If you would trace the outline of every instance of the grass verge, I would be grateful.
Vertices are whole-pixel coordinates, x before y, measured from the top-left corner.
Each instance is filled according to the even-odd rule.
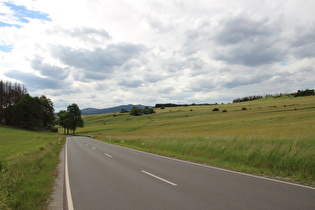
[[[54,180],[57,175],[56,167],[59,162],[59,156],[64,140],[59,135],[48,132],[30,131],[3,126],[0,126],[0,177],[0,209],[43,209],[47,208],[48,203],[53,186]],[[59,145],[59,138],[61,141]]]
[[[308,185],[314,186],[315,174],[315,144],[314,139],[296,139],[292,138],[278,139],[268,139],[245,137],[210,138],[208,137],[192,137],[182,138],[166,138],[146,140],[128,140],[114,139],[110,140],[99,138],[101,140],[120,145],[132,148],[163,155],[210,165],[248,173],[276,178]]]

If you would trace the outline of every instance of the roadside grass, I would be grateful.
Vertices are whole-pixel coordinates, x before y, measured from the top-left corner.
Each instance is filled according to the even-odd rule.
[[[58,173],[56,169],[59,162],[59,156],[64,140],[60,135],[51,132],[31,131],[4,126],[0,126],[0,209],[43,209],[47,208],[53,186],[54,180]],[[59,139],[61,139],[61,144],[59,144]]]
[[[84,116],[85,128],[79,129],[78,133],[91,135],[97,139],[150,152],[208,164],[239,171],[300,182],[305,184],[314,185],[315,179],[315,96],[310,97],[267,99],[238,103],[203,106],[176,107],[161,109],[157,109],[155,114],[136,117],[125,114],[119,114],[115,116],[111,114]],[[219,112],[214,112],[212,108],[219,108]],[[221,112],[224,108],[228,112]],[[247,110],[242,110],[243,106]]]

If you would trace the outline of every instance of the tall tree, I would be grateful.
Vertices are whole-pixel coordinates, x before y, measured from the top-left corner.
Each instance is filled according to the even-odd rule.
[[[70,125],[69,120],[69,114],[66,110],[62,110],[60,111],[59,111],[57,115],[58,119],[58,124],[64,128],[64,134],[66,134],[66,131],[68,135],[69,133],[69,129]]]
[[[61,113],[62,118],[62,122],[61,123],[66,127],[64,127],[65,129],[73,131],[73,135],[74,135],[77,128],[80,127],[84,127],[84,122],[82,118],[81,117],[81,112],[77,104],[73,103],[73,104],[68,106],[67,108],[67,112],[65,113]]]
[[[19,102],[13,106],[13,111],[14,115],[13,120],[13,124],[19,127],[22,127],[27,129],[32,128],[38,127],[42,127],[42,125],[41,106],[39,99],[31,97],[29,94],[25,94]]]
[[[0,84],[0,124],[3,124],[12,125],[13,121],[13,106],[18,103],[21,99],[27,92],[26,87],[22,86],[21,85],[16,83],[14,84],[8,81],[2,81],[1,79]]]
[[[47,128],[55,125],[54,110],[53,103],[50,99],[43,95],[39,98],[39,99],[41,106],[42,118],[42,122],[43,126]]]

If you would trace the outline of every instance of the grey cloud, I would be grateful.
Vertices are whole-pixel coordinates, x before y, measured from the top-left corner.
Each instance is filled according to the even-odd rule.
[[[219,23],[219,29],[215,36],[215,40],[222,45],[233,45],[242,42],[255,42],[265,38],[273,33],[272,29],[268,23],[268,18],[259,19],[255,19],[247,15],[243,14],[237,16],[233,16],[229,19],[223,21]]]
[[[16,79],[23,82],[28,88],[41,89],[61,89],[65,88],[65,84],[62,82],[61,81],[49,78],[42,78],[37,76],[30,73],[25,73],[17,70],[13,70],[5,74],[5,76]]]
[[[147,16],[146,19],[147,22],[151,28],[157,30],[159,32],[163,32],[161,33],[167,32],[174,29],[173,22],[173,20],[164,21],[156,17]]]
[[[287,45],[282,43],[285,42],[281,36],[281,32],[282,28],[279,22],[270,22],[268,18],[262,18],[258,19],[246,14],[236,16],[232,16],[219,22],[220,27],[214,36],[215,44],[218,44],[214,51],[214,56],[216,59],[224,61],[231,64],[239,64],[249,66],[255,66],[268,64],[281,61],[287,54]]]
[[[119,81],[118,84],[118,85],[123,86],[129,88],[136,88],[142,85],[143,81],[142,80],[134,79],[123,79]]]
[[[155,83],[162,80],[166,78],[166,77],[160,74],[156,73],[149,73],[145,75],[144,78],[144,79],[146,82]]]
[[[207,92],[212,90],[216,88],[216,86],[213,80],[214,79],[209,76],[206,75],[202,78],[198,78],[192,79],[194,80],[189,83],[189,87],[186,88],[190,91],[197,92]]]
[[[61,60],[65,64],[78,69],[82,69],[88,71],[101,72],[105,73],[109,73],[114,70],[113,67],[117,66],[121,66],[129,60],[137,56],[146,49],[143,45],[139,45],[127,43],[121,43],[119,44],[114,44],[108,45],[106,49],[98,48],[92,51],[84,49],[72,49],[68,47],[63,47],[61,46],[53,48],[52,52],[53,56]]]
[[[176,88],[170,86],[168,87],[159,88],[158,92],[164,94],[171,94],[175,89]]]
[[[104,73],[100,72],[95,72],[85,71],[79,80],[81,81],[98,80],[102,80],[108,77],[108,75]]]
[[[310,58],[315,57],[315,25],[314,23],[311,27],[307,27],[305,26],[306,29],[298,29],[294,32],[297,34],[295,38],[292,43],[293,54],[298,58]]]
[[[71,30],[68,30],[67,32],[74,37],[80,37],[84,36],[86,37],[98,35],[99,36],[109,39],[111,38],[109,34],[106,30],[101,29],[97,29],[88,27],[83,27],[79,28],[75,28]]]
[[[162,68],[165,69],[169,72],[176,72],[181,71],[187,69],[189,69],[193,71],[195,70],[199,70],[205,67],[205,63],[202,59],[192,56],[178,55],[180,56],[175,57],[171,57],[167,59],[162,60]]]
[[[258,84],[263,82],[271,78],[274,75],[266,75],[268,74],[262,75],[244,75],[240,74],[242,75],[235,75],[235,77],[227,81],[223,82],[222,86],[228,88],[233,88],[235,87],[249,85],[254,84]]]
[[[47,33],[52,34],[56,34],[67,37],[68,36],[70,36],[72,38],[78,39],[82,42],[87,42],[96,44],[100,44],[104,42],[104,40],[108,40],[112,38],[111,37],[109,33],[106,30],[102,29],[98,29],[90,27],[78,27],[67,29],[59,27],[58,28],[52,29],[47,31]]]
[[[64,79],[67,77],[67,73],[68,69],[61,68],[57,66],[52,66],[48,64],[44,63],[43,64],[42,58],[38,57],[31,61],[31,65],[33,69],[38,70],[41,74],[41,75],[58,79]]]
[[[307,73],[314,74],[315,72],[315,68],[311,66],[307,66],[305,67],[301,67],[299,70],[299,72],[309,74]]]
[[[235,47],[221,49],[221,51],[216,51],[215,58],[233,64],[239,64],[249,66],[254,66],[268,64],[282,61],[286,54],[284,50],[276,46],[271,46],[274,44],[268,43],[258,43],[254,44],[249,44],[239,45]]]

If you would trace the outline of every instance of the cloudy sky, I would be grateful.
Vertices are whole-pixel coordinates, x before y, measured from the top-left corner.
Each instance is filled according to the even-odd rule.
[[[315,88],[315,0],[149,0],[4,0],[0,0],[0,79],[24,84],[32,96],[45,95],[53,100],[56,110],[65,109],[69,104],[76,103],[82,108],[92,107],[103,108],[126,104],[154,105],[160,103],[227,103],[238,97],[293,92],[300,89]]]

